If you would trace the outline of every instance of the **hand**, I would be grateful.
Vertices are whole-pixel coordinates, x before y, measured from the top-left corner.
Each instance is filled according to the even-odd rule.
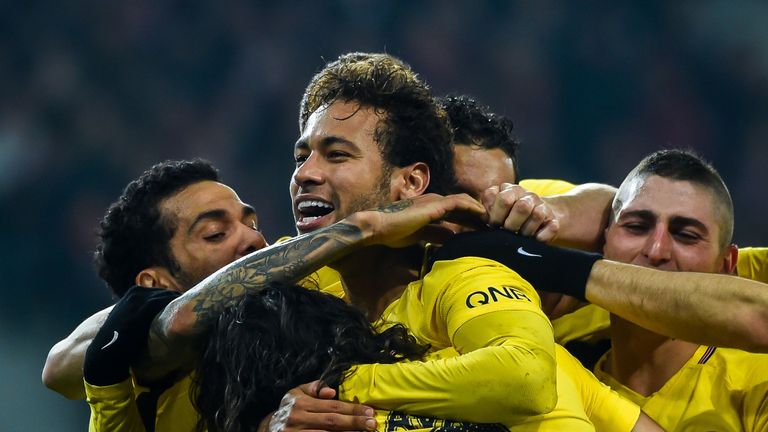
[[[585,303],[574,297],[563,294],[544,291],[538,291],[542,304],[542,309],[550,320],[554,320],[562,316],[575,311],[576,310],[585,305]]]
[[[483,206],[468,195],[462,194],[443,196],[435,194],[427,194],[421,196],[392,203],[373,209],[357,213],[351,217],[356,219],[368,236],[368,244],[373,244],[391,247],[405,247],[420,241],[424,241],[440,243],[454,233],[449,228],[433,223],[440,221],[454,222],[465,225],[471,224],[484,226],[482,217],[486,214]]]
[[[320,381],[313,381],[290,390],[283,398],[277,411],[263,420],[260,425],[259,432],[288,432],[304,430],[339,431],[374,431],[377,425],[372,408],[362,405],[334,400],[336,390],[322,385]]]
[[[130,366],[147,345],[149,330],[153,319],[159,313],[172,301],[178,297],[179,293],[159,288],[148,288],[136,286],[129,289],[121,299],[116,303],[86,351],[83,367],[84,378],[90,384],[104,386],[118,383],[128,378]]]
[[[518,185],[503,182],[500,186],[492,186],[483,192],[482,201],[487,211],[488,217],[488,225],[492,227],[501,227],[507,230],[515,232],[525,236],[532,236],[543,242],[550,242],[556,238],[559,227],[559,222],[555,217],[555,212],[542,198]]]

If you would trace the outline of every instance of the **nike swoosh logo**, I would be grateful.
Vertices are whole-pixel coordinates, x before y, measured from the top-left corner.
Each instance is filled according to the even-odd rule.
[[[530,253],[524,250],[522,246],[521,246],[517,249],[517,253],[525,256],[534,257],[542,257],[542,255],[541,255]]]
[[[119,336],[117,331],[114,331],[113,337],[110,342],[105,345],[101,348],[102,350],[113,344],[118,338],[118,336]]]

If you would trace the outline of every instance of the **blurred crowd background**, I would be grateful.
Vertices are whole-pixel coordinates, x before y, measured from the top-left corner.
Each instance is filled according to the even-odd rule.
[[[87,429],[87,405],[68,401],[42,387],[40,374],[48,349],[86,316],[111,303],[107,288],[95,277],[91,264],[97,220],[126,183],[154,163],[169,158],[205,157],[219,166],[225,180],[259,211],[262,229],[270,240],[294,233],[288,191],[300,98],[307,81],[326,61],[348,51],[385,51],[405,59],[431,84],[436,94],[468,93],[513,119],[523,144],[520,159],[522,177],[559,178],[578,183],[596,181],[617,184],[643,155],[663,147],[695,148],[721,171],[733,194],[736,208],[736,241],[741,245],[768,245],[768,145],[768,3],[757,1],[530,2],[492,1],[332,1],[264,2],[229,0],[215,2],[135,0],[120,2],[30,0],[22,2],[0,2],[0,223],[2,227],[0,325],[0,431],[74,431]]]

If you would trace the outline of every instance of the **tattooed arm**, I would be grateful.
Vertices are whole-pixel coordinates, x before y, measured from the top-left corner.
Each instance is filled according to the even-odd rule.
[[[470,215],[481,216],[485,211],[481,204],[464,194],[444,197],[430,194],[416,198],[397,202],[375,209],[356,213],[333,225],[253,253],[221,269],[171,303],[154,321],[150,331],[147,354],[142,362],[133,369],[142,380],[157,380],[173,371],[191,368],[193,360],[201,348],[203,337],[224,309],[233,305],[249,292],[256,292],[274,282],[295,283],[320,268],[360,248],[370,245],[397,247],[407,245],[434,233],[437,227],[429,223],[451,216],[464,217]]]

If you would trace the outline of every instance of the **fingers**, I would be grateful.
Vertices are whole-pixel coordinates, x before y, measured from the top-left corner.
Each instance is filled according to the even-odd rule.
[[[489,188],[482,195],[483,204],[487,210],[488,225],[492,227],[500,227],[527,236],[534,236],[541,241],[551,241],[556,237],[559,227],[559,223],[555,218],[554,212],[550,206],[536,194],[529,192],[518,185],[503,183],[502,185]]]
[[[286,431],[307,431],[311,430],[334,431],[365,430],[375,430],[376,426],[373,409],[367,406],[326,398],[335,396],[335,390],[323,385],[318,381],[314,381],[290,390],[283,398],[278,409],[272,415],[268,423],[269,432]]]

